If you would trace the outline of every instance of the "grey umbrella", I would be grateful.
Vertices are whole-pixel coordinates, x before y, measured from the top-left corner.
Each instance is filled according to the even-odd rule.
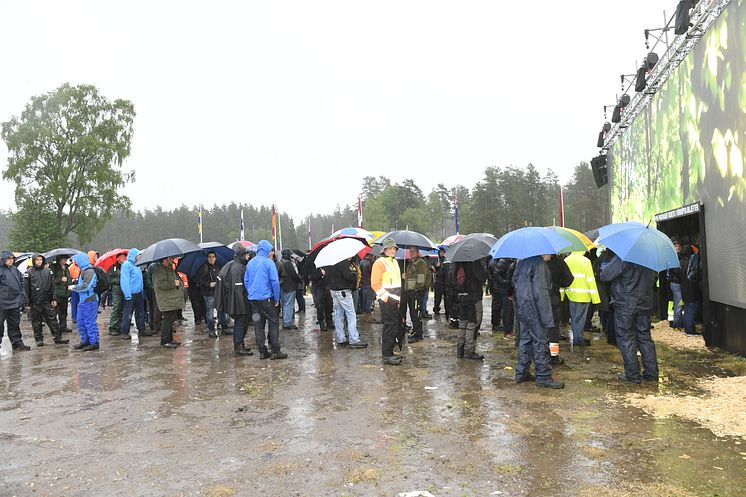
[[[52,260],[60,256],[66,256],[70,257],[83,252],[75,249],[69,248],[57,248],[43,254],[46,260]]]
[[[445,257],[447,261],[454,262],[473,262],[488,257],[491,249],[497,241],[497,238],[487,233],[477,233],[466,236],[459,241],[453,244],[447,249]]]
[[[381,244],[388,238],[392,238],[399,247],[402,248],[416,247],[421,249],[436,250],[438,249],[429,238],[417,232],[406,230],[399,230],[395,231],[392,231],[379,238],[377,243]]]
[[[143,265],[161,260],[168,257],[178,257],[195,252],[202,252],[202,248],[190,241],[179,238],[173,238],[157,242],[144,249],[142,253],[138,256],[137,265]]]

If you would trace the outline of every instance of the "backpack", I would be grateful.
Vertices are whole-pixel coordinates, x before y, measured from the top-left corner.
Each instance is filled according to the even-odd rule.
[[[455,288],[460,291],[463,291],[464,285],[466,278],[465,271],[463,265],[459,265],[455,272]]]
[[[101,267],[97,266],[93,266],[93,268],[97,278],[97,281],[94,290],[95,293],[100,296],[102,294],[106,292],[110,289],[109,277],[107,273]]]

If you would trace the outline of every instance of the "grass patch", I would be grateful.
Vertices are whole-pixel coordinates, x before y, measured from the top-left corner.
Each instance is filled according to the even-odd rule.
[[[222,485],[217,485],[207,489],[204,493],[205,497],[232,497],[237,494],[237,490],[233,487]]]
[[[362,467],[357,467],[345,470],[345,482],[354,484],[365,483],[376,483],[380,478],[380,470],[374,468]]]

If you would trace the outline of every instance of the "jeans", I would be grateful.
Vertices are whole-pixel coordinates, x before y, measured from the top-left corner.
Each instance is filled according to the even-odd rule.
[[[215,331],[215,320],[214,316],[215,304],[214,296],[204,296],[205,310],[205,320],[210,331]],[[227,323],[226,314],[222,312],[218,312],[218,320],[219,324],[223,329],[227,328]]]
[[[640,365],[637,358],[638,349],[642,357],[643,375],[646,379],[658,379],[658,369],[656,349],[651,336],[650,327],[651,319],[649,315],[641,315],[632,310],[615,308],[614,313],[617,342],[623,358],[625,374],[628,380],[640,381]]]
[[[684,304],[683,315],[683,322],[685,333],[690,334],[695,334],[695,323],[696,317],[699,312],[700,306],[700,302],[688,302]]]
[[[238,314],[236,315],[231,315],[234,321],[233,336],[234,350],[240,348],[243,343],[248,329],[249,323],[251,316],[247,314]]]
[[[372,312],[373,301],[375,294],[370,286],[362,286],[360,290],[359,310],[364,313],[368,313]]]
[[[674,317],[672,325],[673,328],[681,328],[683,324],[682,321],[682,299],[681,284],[677,283],[671,283],[670,285],[673,296],[672,295],[673,305]]]
[[[569,301],[571,319],[572,339],[572,344],[575,346],[584,346],[585,344],[583,333],[586,321],[587,314],[590,307],[590,302],[579,302]]]
[[[256,344],[259,351],[263,353],[267,352],[266,342],[269,341],[272,352],[279,353],[280,347],[279,314],[271,298],[263,300],[251,300],[252,317],[254,328]],[[265,324],[268,324],[268,333],[265,335]]]
[[[135,314],[136,326],[139,333],[145,331],[144,301],[142,292],[137,293],[133,293],[130,300],[125,300],[124,305],[121,328],[121,333],[127,336],[130,332],[131,321],[133,313]]]
[[[351,290],[333,290],[331,291],[334,304],[335,322],[337,341],[339,343],[346,341],[344,331],[344,318],[347,317],[348,327],[349,343],[356,343],[360,341],[359,335],[357,330],[356,321],[356,314]]]
[[[294,312],[296,293],[295,289],[287,292],[281,292],[282,309],[283,309],[282,315],[283,319],[283,327],[288,327],[292,325],[294,320]]]
[[[97,322],[98,312],[98,299],[92,299],[94,300],[79,303],[77,308],[78,314],[78,327],[81,343],[87,343],[91,345],[97,345],[99,342],[99,331]]]

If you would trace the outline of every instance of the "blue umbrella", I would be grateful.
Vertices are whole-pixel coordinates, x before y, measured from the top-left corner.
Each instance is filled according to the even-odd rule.
[[[494,245],[490,251],[489,255],[494,259],[503,258],[523,259],[539,255],[550,254],[556,254],[565,249],[571,246],[571,242],[551,229],[540,227],[526,227],[508,233],[502,236]]]
[[[608,225],[599,229],[599,238],[598,243],[608,248],[618,255],[625,262],[637,264],[657,272],[681,267],[673,244],[667,235],[654,228],[646,226],[640,223],[633,222]]]
[[[207,262],[207,256],[208,252],[216,252],[216,265],[221,267],[233,259],[234,251],[225,245],[217,242],[206,242],[198,244],[202,251],[188,253],[181,258],[177,267],[177,271],[185,274],[190,278],[194,277],[202,266]]]
[[[179,238],[173,238],[157,242],[144,249],[142,253],[138,256],[137,265],[144,265],[153,262],[159,261],[168,257],[180,257],[193,252],[202,252],[201,248],[192,242]]]

